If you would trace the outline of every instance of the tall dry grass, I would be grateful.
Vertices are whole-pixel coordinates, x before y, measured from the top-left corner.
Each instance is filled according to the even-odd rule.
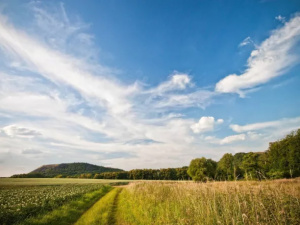
[[[187,182],[149,182],[134,184],[123,190],[119,197],[117,216],[117,224],[141,224],[145,225],[150,224],[242,224],[300,224],[300,179],[292,180],[265,181],[261,182],[250,181],[228,182],[195,183]]]

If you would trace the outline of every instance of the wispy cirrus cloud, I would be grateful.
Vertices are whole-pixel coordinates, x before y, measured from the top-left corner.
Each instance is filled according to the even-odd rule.
[[[273,128],[279,129],[288,128],[286,129],[291,130],[296,129],[300,127],[300,117],[295,117],[297,118],[287,118],[279,120],[265,122],[243,125],[231,124],[230,127],[232,130],[238,133],[250,131],[253,131],[267,129],[275,129]]]
[[[240,142],[246,140],[247,136],[246,134],[239,134],[237,135],[233,135],[227,136],[221,139],[214,136],[208,136],[204,137],[204,140],[210,143],[214,144],[223,145],[227,145],[233,143]]]
[[[286,18],[280,15],[279,15],[275,17],[275,19],[283,23],[286,21]]]
[[[253,45],[253,41],[252,40],[249,36],[243,40],[239,45],[239,47],[242,47],[248,45],[252,43]]]
[[[31,29],[31,33],[25,32],[12,24],[2,15],[0,22],[0,43],[2,55],[7,67],[2,68],[0,88],[0,109],[3,114],[11,114],[10,122],[1,128],[6,131],[0,138],[1,145],[12,154],[21,153],[27,157],[35,154],[23,151],[19,146],[28,149],[40,149],[45,152],[57,151],[61,149],[74,152],[72,159],[76,158],[76,150],[89,159],[97,160],[96,153],[121,152],[134,155],[138,152],[140,157],[148,151],[165,151],[164,157],[168,157],[170,151],[182,152],[193,139],[190,135],[190,127],[192,120],[179,118],[182,116],[150,117],[143,116],[156,109],[156,104],[150,104],[146,110],[139,103],[155,93],[161,95],[163,100],[177,92],[192,86],[190,75],[179,73],[173,74],[168,81],[164,82],[151,89],[141,91],[141,99],[138,95],[139,86],[135,83],[128,85],[123,84],[116,79],[113,73],[114,69],[107,68],[99,64],[91,64],[90,60],[69,50],[66,41],[79,35],[83,37],[86,33],[80,33],[81,28],[84,24],[75,25],[70,21],[62,5],[60,12],[64,15],[49,14],[48,10],[41,9],[34,5],[33,11],[38,24],[36,34]],[[42,135],[35,134],[35,142],[28,142],[20,137],[31,134],[37,129]],[[76,42],[76,48],[82,48],[87,43]],[[44,31],[42,27],[53,27],[48,31]],[[46,154],[40,154],[40,158],[44,158]],[[118,167],[126,168],[126,165],[118,165]],[[13,141],[8,139],[13,137]]]
[[[275,30],[271,34],[271,36],[264,41],[251,52],[245,72],[239,75],[235,74],[230,74],[218,82],[215,87],[215,92],[226,93],[237,93],[241,96],[244,96],[245,91],[267,82],[276,77],[283,75],[286,71],[299,62],[299,56],[295,53],[292,52],[293,48],[300,39],[300,16],[298,13],[281,27]]]
[[[58,84],[62,83],[73,88],[79,92],[86,98],[96,98],[100,104],[106,107],[114,113],[121,113],[130,109],[130,104],[125,97],[134,90],[129,87],[125,87],[100,76],[96,76],[90,73],[85,67],[84,63],[73,57],[51,49],[38,42],[31,38],[26,34],[16,29],[12,26],[0,19],[0,39],[2,48],[12,57],[17,57],[31,69],[34,72],[39,74],[51,82]]]
[[[207,90],[202,89],[204,90],[197,90],[193,92],[184,94],[176,94],[176,93],[164,95],[164,96],[158,99],[150,99],[153,101],[149,102],[154,105],[155,108],[162,108],[160,109],[169,108],[183,108],[196,107],[205,108],[214,102],[214,97],[218,95],[214,92]]]
[[[183,90],[187,88],[188,86],[192,86],[191,79],[191,78],[188,74],[184,74],[176,72],[170,76],[169,80],[160,84],[156,87],[149,90],[146,90],[146,93],[149,93],[155,95],[161,95],[167,92],[179,90]]]

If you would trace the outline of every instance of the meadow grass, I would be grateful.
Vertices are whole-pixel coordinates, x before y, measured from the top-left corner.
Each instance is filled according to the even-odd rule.
[[[87,193],[78,199],[65,204],[62,206],[46,214],[35,217],[30,218],[18,224],[31,225],[61,225],[74,224],[82,214],[92,206],[98,199],[102,197],[112,189],[112,187],[105,185],[101,187],[103,188],[97,190],[93,192]]]
[[[132,225],[139,224],[143,225],[152,224],[250,224],[300,224],[300,179],[295,179],[291,180],[266,181],[260,182],[250,181],[228,182],[218,182],[202,183],[180,182],[176,183],[172,182],[150,182],[133,184],[123,190],[119,196],[118,209],[116,216],[117,224],[123,225],[125,224]]]
[[[122,189],[120,188],[115,188],[102,198],[96,203],[84,214],[82,216],[75,224],[76,225],[95,225],[99,224],[104,225],[111,225],[115,224],[115,216],[117,205],[118,200],[118,196]]]

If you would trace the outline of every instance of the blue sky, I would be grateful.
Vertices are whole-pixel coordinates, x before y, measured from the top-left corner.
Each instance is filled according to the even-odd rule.
[[[123,1],[38,1],[2,0],[0,7],[0,176],[29,172],[40,165],[67,162],[85,162],[124,169],[180,167],[188,165],[191,159],[204,156],[218,161],[225,152],[233,153],[266,150],[269,143],[300,127],[300,69],[300,1]]]

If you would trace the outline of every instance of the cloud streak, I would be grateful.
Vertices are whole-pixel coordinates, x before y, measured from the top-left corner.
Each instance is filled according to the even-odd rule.
[[[169,80],[160,84],[156,87],[145,92],[155,95],[161,95],[167,92],[179,90],[183,90],[187,88],[188,86],[192,86],[191,79],[190,75],[178,73],[177,72],[172,75],[171,76]]]
[[[27,138],[31,138],[42,135],[39,131],[32,129],[24,127],[22,127],[15,125],[11,125],[3,128],[2,129],[5,134],[11,137],[18,137]]]
[[[295,117],[297,118],[290,118],[272,121],[266,122],[256,123],[244,125],[243,126],[235,124],[231,124],[230,127],[232,130],[238,133],[250,131],[252,131],[275,128],[280,129],[281,129],[285,127],[289,127],[290,130],[295,129],[300,127],[300,117]]]
[[[284,24],[282,27],[277,29],[272,32],[271,36],[261,43],[256,49],[252,51],[250,56],[248,59],[247,68],[244,73],[239,75],[235,74],[230,74],[218,82],[215,87],[215,92],[226,93],[237,93],[241,96],[244,96],[244,92],[259,85],[266,83],[275,78],[284,74],[289,69],[297,63],[299,63],[299,59],[297,55],[291,51],[300,40],[300,16],[298,13],[297,15]]]

